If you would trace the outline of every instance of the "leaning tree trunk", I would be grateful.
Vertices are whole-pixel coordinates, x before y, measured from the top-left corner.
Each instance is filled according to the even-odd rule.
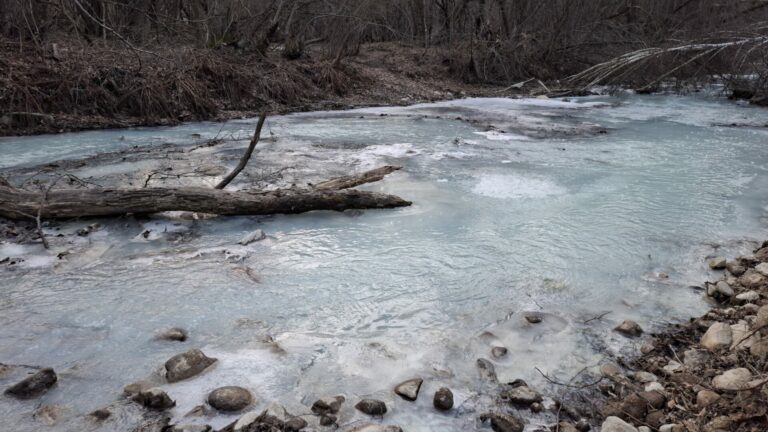
[[[379,193],[349,189],[354,186],[379,180],[400,167],[386,166],[365,173],[328,180],[310,188],[291,188],[272,191],[229,191],[199,187],[126,189],[71,189],[34,192],[16,188],[0,179],[0,216],[12,219],[32,218],[43,219],[106,216],[113,216],[131,213],[151,213],[167,211],[186,211],[226,215],[296,214],[316,210],[333,210],[390,208],[408,206],[410,202],[396,196]]]

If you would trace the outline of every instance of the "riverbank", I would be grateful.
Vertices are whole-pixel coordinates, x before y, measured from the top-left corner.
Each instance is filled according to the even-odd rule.
[[[320,46],[309,46],[299,59],[289,60],[283,57],[279,45],[265,56],[228,47],[213,50],[187,47],[164,48],[153,55],[138,53],[122,46],[87,45],[79,41],[60,40],[54,49],[39,56],[33,49],[21,50],[17,42],[5,39],[0,41],[0,101],[4,108],[0,115],[0,136],[25,135],[95,129],[169,125],[198,120],[224,120],[257,116],[259,112],[281,113],[346,109],[365,106],[401,105],[474,96],[509,96],[542,90],[535,82],[523,88],[468,83],[456,78],[439,48],[426,49],[391,43],[366,44],[357,55],[345,58],[335,66]]]

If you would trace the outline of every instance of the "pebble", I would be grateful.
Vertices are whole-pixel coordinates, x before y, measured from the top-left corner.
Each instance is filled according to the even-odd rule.
[[[454,403],[454,399],[452,391],[445,387],[441,387],[435,394],[433,400],[433,404],[435,408],[441,411],[447,411],[452,408]]]
[[[55,372],[52,368],[44,368],[10,387],[4,391],[5,394],[19,399],[30,399],[41,395],[45,393],[57,383],[58,378]]]
[[[603,432],[638,432],[638,429],[619,418],[614,416],[611,416],[606,418],[602,425],[601,430]]]
[[[214,429],[209,425],[201,424],[180,424],[178,425],[173,425],[167,429],[163,429],[164,432],[210,432]]]
[[[506,356],[508,352],[507,348],[499,346],[495,346],[497,347],[493,347],[491,353],[494,358],[498,359]]]
[[[494,432],[523,432],[525,426],[522,420],[510,414],[496,413],[487,413],[481,414],[480,419],[483,421],[490,420],[491,427]]]
[[[639,372],[635,372],[633,379],[638,382],[641,383],[645,384],[646,383],[658,381],[658,377],[655,375],[649,372],[643,371],[637,371]]]
[[[341,395],[337,395],[337,396],[321,398],[314,402],[311,408],[312,412],[319,415],[330,414],[334,414],[338,413],[340,409],[342,404],[346,401],[345,397]]]
[[[640,336],[643,332],[642,328],[635,321],[629,320],[625,320],[618,326],[614,330],[625,336],[630,337],[635,337]]]
[[[515,388],[503,391],[501,397],[509,402],[522,405],[530,405],[533,403],[542,401],[542,396],[538,393],[527,386],[523,385]]]
[[[182,342],[186,341],[188,337],[187,333],[183,328],[176,327],[161,331],[155,337],[155,339],[160,340],[175,341]]]
[[[541,323],[543,319],[541,315],[537,314],[529,313],[531,314],[526,314],[525,317],[526,321],[532,324],[536,324]]]
[[[419,378],[414,378],[405,381],[399,384],[395,387],[394,392],[400,396],[404,399],[410,401],[416,401],[421,387],[423,383],[423,379]]]
[[[720,395],[713,391],[704,389],[698,392],[696,402],[697,400],[697,406],[700,410],[716,402],[720,399]]]
[[[247,245],[254,242],[260,241],[266,238],[266,235],[263,230],[259,229],[245,235],[238,243],[241,245]]]
[[[387,411],[386,404],[382,401],[374,399],[363,399],[355,405],[356,409],[366,414],[373,416],[379,416],[384,415]]]
[[[493,363],[486,359],[481,358],[477,360],[476,364],[479,371],[482,379],[497,384],[498,380]]]
[[[399,426],[391,425],[367,424],[356,426],[350,429],[345,429],[344,432],[404,432]]]
[[[731,390],[733,391],[740,390],[748,386],[748,384],[752,377],[752,373],[747,368],[735,368],[727,371],[713,378],[712,383],[714,388],[720,390]]]

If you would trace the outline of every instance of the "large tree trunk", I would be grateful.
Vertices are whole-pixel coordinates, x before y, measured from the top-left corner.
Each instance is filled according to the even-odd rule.
[[[410,202],[396,196],[373,192],[353,190],[348,188],[361,184],[379,180],[400,167],[387,166],[357,175],[341,177],[323,182],[312,188],[293,188],[270,191],[240,191],[234,192],[198,187],[172,188],[148,188],[131,190],[119,189],[72,189],[35,192],[16,188],[0,180],[0,216],[11,219],[34,218],[38,217],[42,219],[105,216],[112,216],[133,213],[151,213],[176,210],[227,215],[295,214],[316,210],[332,210],[390,208],[408,206]]]

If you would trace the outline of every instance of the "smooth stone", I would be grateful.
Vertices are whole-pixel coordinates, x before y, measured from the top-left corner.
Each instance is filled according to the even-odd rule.
[[[197,349],[193,349],[186,352],[178,354],[172,357],[165,363],[166,375],[166,379],[171,383],[177,382],[186,379],[190,378],[202,372],[217,361],[217,359],[208,357],[201,351]]]
[[[337,396],[321,398],[314,402],[311,408],[312,412],[319,415],[330,414],[334,414],[338,413],[342,404],[346,401],[345,397],[341,395],[337,395]]]
[[[727,260],[723,257],[717,257],[715,258],[710,260],[708,264],[709,264],[710,269],[717,270],[721,270],[726,268]]]
[[[755,291],[751,290],[738,294],[735,298],[740,302],[738,303],[745,303],[756,302],[760,299],[760,295]]]
[[[391,425],[367,424],[354,426],[349,429],[344,429],[344,432],[404,432],[399,426]]]
[[[718,401],[721,396],[717,393],[713,391],[704,389],[698,392],[696,402],[697,400],[697,408],[702,409]]]
[[[51,368],[44,368],[10,387],[4,391],[5,394],[20,399],[30,399],[41,395],[46,392],[55,385],[58,379],[55,371]]]
[[[435,408],[441,411],[447,411],[453,408],[454,400],[452,391],[445,387],[441,387],[435,394],[433,400],[433,404]]]
[[[247,245],[254,242],[260,241],[266,238],[266,235],[263,230],[259,229],[245,235],[238,243],[241,245]]]
[[[728,272],[732,274],[733,276],[738,277],[742,275],[746,272],[747,268],[739,262],[737,261],[729,261],[726,266]]]
[[[651,373],[644,371],[639,371],[634,373],[633,379],[637,382],[644,384],[652,382],[658,381],[658,377],[655,375]]]
[[[712,351],[716,351],[722,349],[730,347],[733,341],[731,327],[726,323],[717,322],[712,324],[702,337],[700,343],[702,346]]]
[[[175,341],[182,342],[186,341],[188,337],[187,333],[183,328],[176,327],[161,331],[155,337],[155,339],[160,340]]]
[[[502,397],[512,403],[523,405],[530,405],[533,403],[542,401],[542,396],[538,393],[527,386],[521,386],[509,390],[505,390],[502,394]]]
[[[640,336],[643,332],[642,328],[635,321],[629,320],[625,320],[618,326],[614,330],[625,336],[631,337],[635,337]]]
[[[421,387],[423,383],[423,379],[419,378],[414,378],[405,381],[399,384],[395,387],[394,392],[400,396],[404,399],[410,401],[416,401]]]
[[[123,396],[127,398],[132,398],[143,391],[147,390],[151,388],[155,387],[155,384],[147,381],[138,381],[124,386],[123,391]]]
[[[214,390],[209,394],[207,400],[210,405],[218,410],[233,412],[240,411],[249,405],[253,402],[253,396],[247,389],[236,386],[225,386]]]
[[[601,432],[638,432],[638,429],[619,418],[614,416],[611,416],[606,418],[601,427]]]
[[[181,424],[177,425],[174,425],[163,431],[166,432],[210,432],[214,429],[209,425],[199,424]]]
[[[491,429],[495,432],[523,432],[525,426],[522,420],[510,414],[496,413],[486,413],[479,416],[482,421],[490,420]]]
[[[492,348],[491,352],[492,356],[493,357],[497,359],[504,357],[508,354],[508,349],[505,347],[497,346]]]
[[[160,388],[154,387],[140,392],[132,397],[132,400],[144,406],[144,407],[156,410],[164,410],[169,409],[175,406],[176,402],[170,398],[168,394]]]
[[[725,300],[730,298],[734,295],[734,291],[730,285],[725,281],[721,280],[714,284],[708,284],[707,294],[712,297],[718,300]]]
[[[355,405],[356,409],[366,414],[373,416],[379,416],[384,415],[387,411],[386,404],[382,401],[374,399],[363,399]]]
[[[749,289],[756,289],[762,287],[766,282],[766,277],[759,273],[754,271],[749,270],[743,275],[739,278],[739,282],[745,287]]]
[[[768,263],[760,263],[753,269],[764,276],[768,276]]]
[[[712,381],[713,387],[719,390],[728,390],[735,391],[743,389],[748,386],[749,381],[752,379],[752,373],[747,368],[737,368],[726,371],[722,374],[715,377]]]
[[[477,367],[480,373],[480,377],[484,380],[494,383],[498,383],[498,379],[495,371],[495,367],[492,362],[483,358],[479,358],[476,362]]]

